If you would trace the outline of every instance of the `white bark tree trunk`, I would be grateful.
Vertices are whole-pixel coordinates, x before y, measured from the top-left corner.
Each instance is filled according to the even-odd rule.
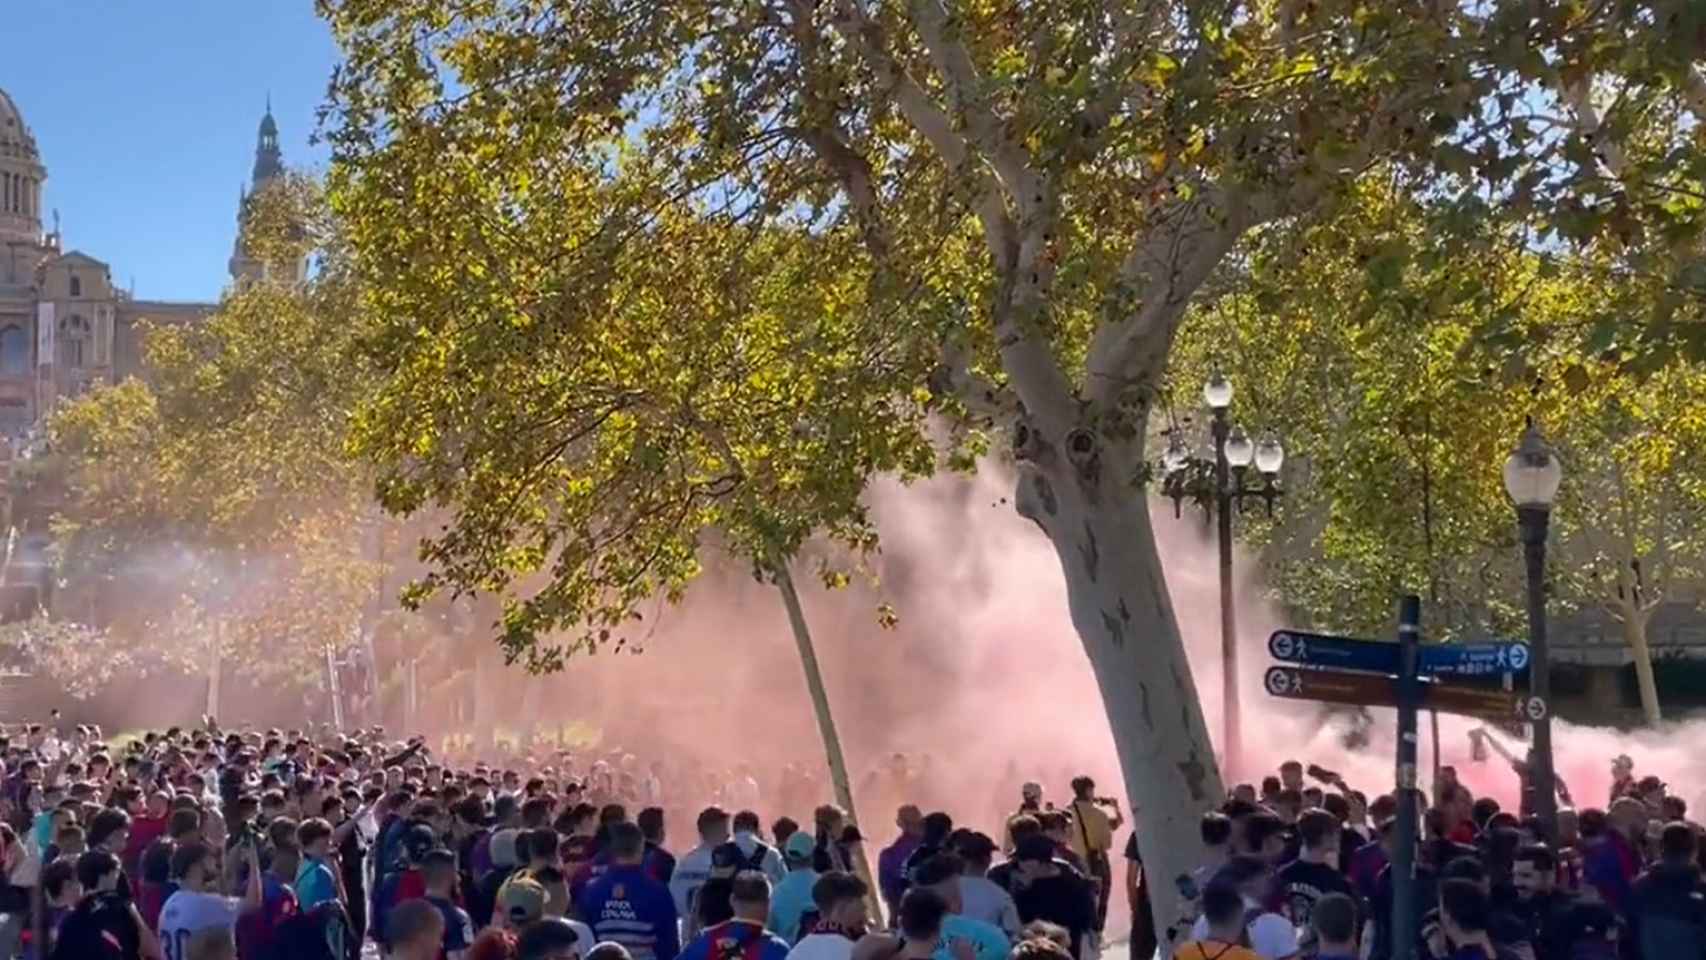
[[[859,824],[851,788],[851,781],[808,625],[786,561],[775,563],[775,581],[783,599],[797,647],[830,772],[836,802],[847,814],[849,821]],[[864,845],[860,844],[855,868],[868,887],[867,901],[871,916],[880,920],[883,916],[881,900]]]
[[[1016,499],[1021,514],[1040,524],[1057,551],[1067,585],[1071,616],[1097,680],[1123,773],[1159,933],[1179,918],[1181,905],[1174,880],[1199,866],[1196,856],[1201,814],[1224,800],[1224,790],[1159,560],[1144,490],[1131,484],[1129,472],[1102,469],[1101,443],[1080,428],[1053,444],[1039,439],[1022,470]],[[1080,451],[1067,458],[1060,451],[1076,448]]]
[[[1646,724],[1650,726],[1660,725],[1662,717],[1647,634],[1649,611],[1635,610],[1623,618],[1624,637],[1630,648],[1634,662],[1640,699]]]

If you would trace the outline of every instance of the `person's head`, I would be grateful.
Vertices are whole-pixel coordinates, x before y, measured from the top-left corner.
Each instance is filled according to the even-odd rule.
[[[66,826],[59,828],[56,832],[54,841],[62,856],[76,857],[87,850],[86,834],[82,827],[73,822]]]
[[[996,846],[992,838],[980,832],[968,831],[951,845],[962,861],[964,874],[971,876],[984,876],[988,871],[993,861]]]
[[[950,815],[944,812],[936,811],[923,817],[923,842],[928,845],[937,846],[944,844],[953,830],[953,821]]]
[[[624,821],[608,825],[608,847],[612,864],[631,866],[641,864],[644,852],[644,839],[638,826],[632,823]]]
[[[400,960],[432,960],[437,957],[442,947],[444,928],[444,920],[438,908],[426,899],[411,899],[400,902],[391,909],[385,920],[385,931],[391,947],[391,956]]]
[[[1300,816],[1297,825],[1304,858],[1315,863],[1336,865],[1340,851],[1341,829],[1339,820],[1327,811],[1318,808],[1306,811]]]
[[[1358,907],[1351,897],[1341,893],[1329,893],[1316,902],[1310,914],[1310,925],[1315,932],[1319,955],[1357,956]]]
[[[1038,834],[1024,838],[1017,843],[1014,858],[1021,875],[1027,878],[1050,875],[1059,871],[1054,863],[1056,848],[1055,843],[1045,835]]]
[[[267,865],[268,872],[277,879],[288,884],[294,882],[300,867],[302,854],[293,837],[276,843],[272,847],[270,860]]]
[[[761,871],[747,870],[736,874],[730,882],[730,904],[736,918],[762,925],[768,917],[771,894],[770,882]]]
[[[960,878],[964,871],[964,863],[955,853],[942,853],[931,857],[915,867],[912,872],[912,880],[915,885],[932,889],[942,896],[952,914],[961,911]]]
[[[318,818],[311,818],[301,824],[297,832],[297,842],[304,856],[311,859],[323,860],[330,856],[332,828],[328,821]]]
[[[1274,810],[1286,824],[1295,823],[1303,808],[1304,802],[1301,791],[1289,788],[1285,788],[1273,799],[1272,806]]]
[[[49,905],[59,907],[70,907],[82,898],[83,890],[77,874],[77,864],[69,858],[60,858],[44,867],[41,876],[43,891]]]
[[[898,912],[898,924],[900,931],[909,943],[924,945],[936,944],[940,941],[943,921],[948,913],[948,905],[937,891],[926,888],[911,888],[903,895]]]
[[[1036,816],[1043,834],[1058,844],[1062,845],[1069,842],[1072,825],[1072,821],[1069,814],[1061,810],[1047,810],[1039,812]]]
[[[899,807],[896,817],[896,824],[903,834],[910,837],[921,837],[923,833],[923,814],[918,806],[911,804],[906,804]]]
[[[1660,855],[1664,863],[1678,866],[1692,864],[1696,858],[1698,843],[1695,832],[1691,826],[1685,822],[1678,821],[1665,824],[1660,833]]]
[[[857,935],[868,924],[867,885],[856,875],[847,872],[831,871],[823,874],[814,882],[811,893],[821,921]]]
[[[1217,878],[1209,883],[1201,893],[1201,907],[1204,920],[1208,928],[1208,938],[1225,943],[1238,943],[1245,935],[1245,899],[1239,885],[1226,878]]]
[[[1491,884],[1489,874],[1481,861],[1472,856],[1463,856],[1454,859],[1446,863],[1440,874],[1441,880],[1461,880],[1474,885],[1485,894],[1490,893]]]
[[[641,809],[636,818],[636,823],[645,839],[649,843],[660,845],[665,842],[666,836],[664,810],[660,807],[652,806]]]
[[[196,892],[207,892],[215,888],[220,872],[220,864],[217,852],[210,845],[197,841],[190,841],[179,845],[173,853],[170,865],[171,875],[181,887]]]
[[[532,925],[522,932],[516,943],[515,960],[578,960],[593,948],[592,944],[582,942],[574,926],[561,917],[547,917]]]
[[[1301,791],[1304,785],[1304,765],[1300,762],[1293,759],[1283,762],[1280,768],[1280,778],[1282,789]]]
[[[1071,780],[1071,787],[1075,800],[1088,802],[1094,799],[1096,785],[1093,779],[1087,775],[1082,775]]]
[[[1276,863],[1283,856],[1285,849],[1285,822],[1272,813],[1258,812],[1244,819],[1242,854],[1255,857],[1271,865]]]
[[[426,892],[432,896],[447,897],[451,894],[457,879],[456,855],[449,850],[440,848],[429,852],[422,860],[420,865]]]
[[[1028,810],[1036,810],[1041,808],[1043,797],[1043,789],[1040,783],[1028,782],[1021,787],[1021,809]]]
[[[192,808],[180,808],[172,812],[168,821],[168,834],[171,839],[180,843],[199,838],[201,833],[202,819],[200,811]]]
[[[516,878],[505,882],[500,889],[496,913],[511,930],[521,930],[545,917],[548,898],[548,893],[542,885],[534,880],[525,878]]]
[[[784,843],[782,849],[785,864],[791,870],[810,869],[813,863],[816,845],[814,838],[808,834],[796,831]]]
[[[1442,928],[1450,941],[1457,945],[1483,940],[1486,936],[1488,913],[1488,897],[1481,887],[1468,879],[1445,879],[1440,886],[1440,917]]]
[[[89,847],[116,853],[124,850],[129,840],[131,819],[125,811],[112,808],[106,808],[97,813],[90,822],[87,838]]]
[[[89,850],[77,858],[77,880],[86,893],[105,893],[115,889],[121,873],[120,861],[116,855],[104,850]]]
[[[1236,888],[1248,899],[1255,901],[1263,899],[1272,876],[1271,864],[1267,861],[1253,856],[1237,856],[1230,860],[1218,870],[1210,880],[1210,884],[1221,883],[1228,884]]]
[[[1528,900],[1550,893],[1555,887],[1557,859],[1551,849],[1541,844],[1530,844],[1518,849],[1512,871],[1512,881],[1521,899]]]
[[[585,956],[584,960],[633,960],[632,955],[624,945],[613,941],[607,941],[596,944]]]
[[[1634,838],[1644,835],[1650,815],[1647,805],[1640,800],[1632,797],[1622,797],[1613,803],[1609,812],[1609,817],[1614,828],[1620,830],[1628,837]]]
[[[730,835],[730,815],[720,807],[711,806],[701,811],[696,822],[696,827],[702,842],[706,845],[715,845],[728,840]]]
[[[1482,797],[1472,802],[1470,818],[1477,830],[1485,829],[1490,819],[1501,811],[1501,807],[1498,801],[1491,797]]]
[[[555,830],[547,827],[526,831],[525,846],[528,864],[536,869],[559,864],[559,836]]]

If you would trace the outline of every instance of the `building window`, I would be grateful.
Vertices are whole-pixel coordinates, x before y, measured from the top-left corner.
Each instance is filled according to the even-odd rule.
[[[80,278],[74,272],[70,277],[69,283],[70,287],[70,297],[82,297],[82,287]]]
[[[0,374],[13,376],[28,375],[30,366],[30,340],[25,331],[17,325],[10,325],[0,330]]]

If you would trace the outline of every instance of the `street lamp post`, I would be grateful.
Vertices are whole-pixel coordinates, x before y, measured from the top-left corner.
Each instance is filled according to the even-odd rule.
[[[1531,644],[1530,692],[1549,707],[1533,724],[1533,754],[1530,772],[1534,794],[1534,810],[1548,839],[1556,837],[1557,798],[1550,723],[1549,678],[1549,650],[1546,629],[1545,590],[1545,555],[1550,509],[1562,479],[1562,467],[1531,419],[1520,442],[1503,467],[1504,485],[1516,508],[1526,567],[1527,606]]]
[[[1210,427],[1214,454],[1212,462],[1192,457],[1177,430],[1173,431],[1163,463],[1165,492],[1174,500],[1176,516],[1184,500],[1191,499],[1215,516],[1217,532],[1223,695],[1222,761],[1228,770],[1235,770],[1241,761],[1241,700],[1239,684],[1236,615],[1233,600],[1232,555],[1232,515],[1234,507],[1253,497],[1263,499],[1271,515],[1273,502],[1280,492],[1275,482],[1284,460],[1283,447],[1271,435],[1254,444],[1245,432],[1231,423],[1229,409],[1233,391],[1231,383],[1217,371],[1206,383],[1201,394],[1212,415]],[[1252,463],[1265,480],[1259,487],[1246,487],[1245,478]]]

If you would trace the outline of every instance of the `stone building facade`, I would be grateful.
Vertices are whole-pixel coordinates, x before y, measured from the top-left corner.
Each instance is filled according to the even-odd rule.
[[[113,282],[110,265],[87,253],[65,249],[58,223],[44,223],[43,185],[49,175],[39,146],[16,102],[0,89],[0,442],[0,455],[8,455],[37,434],[38,426],[62,399],[79,395],[97,383],[112,383],[142,372],[142,332],[146,325],[191,323],[211,314],[217,304],[139,300]],[[238,214],[240,221],[253,192],[284,172],[277,127],[269,107],[260,125],[250,187],[239,197]],[[239,243],[228,264],[233,281],[243,282],[263,277],[265,267],[244,255]]]

